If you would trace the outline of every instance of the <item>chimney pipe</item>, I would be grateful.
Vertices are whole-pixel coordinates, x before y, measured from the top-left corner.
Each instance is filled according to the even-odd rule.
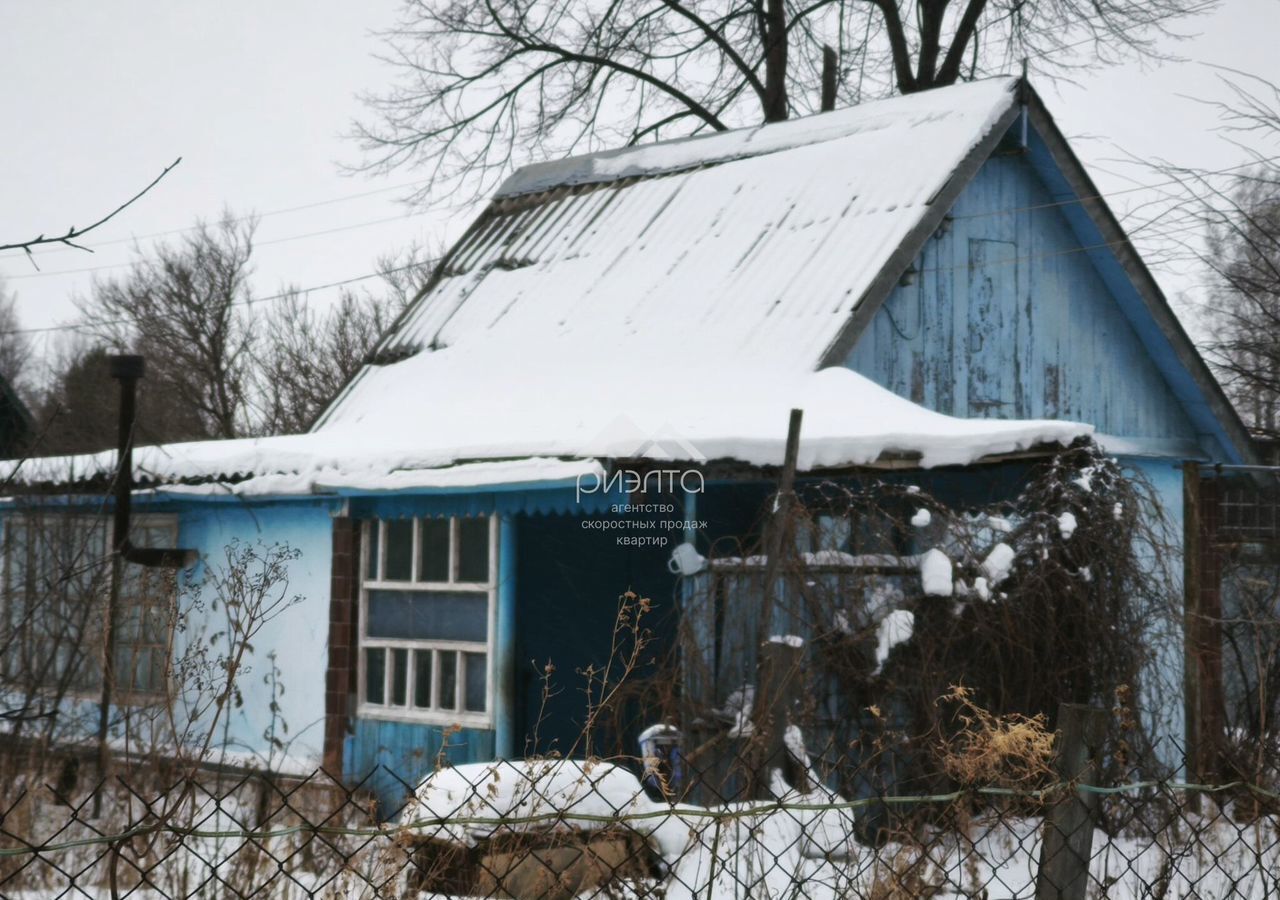
[[[144,548],[134,546],[129,538],[131,514],[134,430],[136,419],[137,382],[145,376],[145,358],[139,355],[115,355],[108,358],[110,376],[120,383],[120,397],[118,431],[118,465],[115,480],[115,501],[113,523],[113,548],[125,561],[151,568],[184,568],[194,564],[197,558],[196,551],[171,548]]]
[[[838,53],[828,45],[824,45],[822,49],[821,94],[821,102],[820,111],[825,112],[832,111],[836,108],[838,79]]]

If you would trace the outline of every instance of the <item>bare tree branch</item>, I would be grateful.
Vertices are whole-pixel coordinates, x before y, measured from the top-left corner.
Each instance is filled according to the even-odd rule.
[[[25,252],[35,266],[32,250],[37,246],[49,244],[61,244],[88,252],[93,252],[91,248],[78,243],[79,239],[108,222],[149,192],[183,160],[180,156],[172,163],[164,168],[161,173],[144,188],[106,215],[89,225],[82,228],[72,226],[61,236],[47,236],[43,233],[32,239],[20,242],[0,245],[0,251],[15,249],[19,249]]]
[[[653,138],[675,137],[775,121],[821,110],[823,46],[831,46],[840,61],[836,98],[845,104],[894,92],[910,92],[1011,71],[1028,57],[1037,75],[1046,76],[1133,56],[1162,58],[1157,43],[1180,18],[1213,8],[1215,0],[730,0],[404,0],[400,25],[384,34],[385,59],[398,75],[390,89],[365,98],[372,116],[353,127],[367,154],[359,170],[383,172],[400,167],[426,169],[430,180],[407,199],[414,203],[458,192],[474,197],[490,191],[518,162],[599,150]]]

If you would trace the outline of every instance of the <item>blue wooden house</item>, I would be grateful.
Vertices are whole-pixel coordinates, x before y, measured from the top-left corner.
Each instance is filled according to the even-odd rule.
[[[670,605],[678,590],[672,548],[739,532],[759,515],[783,458],[789,409],[805,409],[798,469],[810,478],[870,469],[940,473],[963,489],[970,466],[1010,466],[1088,433],[1154,485],[1175,528],[1183,521],[1183,461],[1248,462],[1252,452],[1247,434],[1137,254],[1034,91],[1014,79],[995,79],[882,101],[803,119],[528,166],[513,174],[454,247],[367,364],[306,435],[139,449],[135,457],[139,508],[213,563],[231,539],[287,543],[298,551],[288,588],[302,597],[256,639],[259,656],[274,649],[292,760],[325,764],[356,782],[381,763],[412,782],[442,751],[455,762],[521,755],[542,705],[542,662],[570,674],[607,653],[619,593],[628,589]],[[83,492],[109,478],[115,455],[28,462],[18,479]],[[250,687],[230,733],[237,746],[264,754],[269,702]],[[581,706],[572,689],[550,699],[550,729],[573,732]],[[1181,700],[1164,698],[1167,729],[1181,729]],[[657,509],[625,525],[625,503]]]

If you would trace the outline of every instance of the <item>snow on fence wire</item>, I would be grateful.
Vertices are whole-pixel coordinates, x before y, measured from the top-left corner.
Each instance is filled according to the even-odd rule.
[[[1280,793],[1249,783],[1208,785],[1152,779],[1100,786],[1061,782],[1030,789],[974,785],[933,793],[845,798],[817,784],[799,792],[774,768],[768,797],[724,803],[672,802],[642,763],[543,759],[441,767],[410,791],[399,810],[381,809],[363,785],[342,784],[321,771],[305,776],[132,773],[71,790],[34,781],[8,785],[0,815],[0,896],[7,898],[341,897],[692,898],[824,898],[1275,897],[1280,891]],[[1065,834],[1058,830],[1083,808],[1088,814]]]

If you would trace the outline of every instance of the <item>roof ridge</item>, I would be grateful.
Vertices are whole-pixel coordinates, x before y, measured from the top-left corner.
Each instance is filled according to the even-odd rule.
[[[720,132],[698,134],[645,144],[609,149],[521,166],[504,181],[494,196],[495,200],[543,192],[559,187],[605,183],[690,170],[844,138],[868,129],[880,115],[947,115],[956,104],[939,99],[956,91],[989,90],[1012,93],[1019,80],[1012,76],[998,76],[915,93],[879,98],[831,112],[816,113],[780,122],[755,124]]]

